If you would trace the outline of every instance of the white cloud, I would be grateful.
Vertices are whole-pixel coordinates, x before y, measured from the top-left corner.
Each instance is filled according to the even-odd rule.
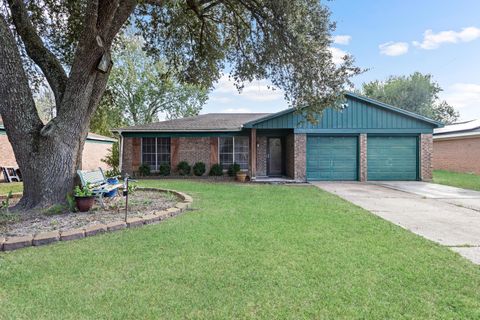
[[[391,42],[393,41],[385,43],[379,45],[380,53],[384,55],[393,56],[397,56],[402,55],[407,53],[409,49],[409,47],[408,43],[404,42]]]
[[[447,88],[445,91],[441,93],[440,98],[446,101],[455,108],[459,110],[462,120],[480,119],[480,84],[468,83],[455,83]]]
[[[338,65],[344,62],[343,57],[349,54],[343,50],[334,47],[330,47],[329,49],[332,55],[332,61],[336,64]]]
[[[336,44],[344,45],[348,45],[351,39],[351,36],[349,35],[337,35],[332,37],[333,41]]]
[[[275,90],[271,89],[271,86],[267,80],[257,80],[245,83],[245,84],[240,94],[233,82],[227,75],[223,75],[215,86],[212,96],[213,100],[217,99],[218,101],[223,100],[224,104],[230,98],[230,102],[234,96],[242,97],[252,101],[257,101],[262,102],[269,101],[282,100],[284,96],[283,91],[278,89]]]
[[[413,44],[417,47],[427,50],[437,49],[441,44],[448,43],[469,42],[474,40],[480,37],[480,28],[472,27],[467,27],[458,32],[451,30],[434,33],[433,30],[429,29],[424,32],[424,38],[422,42],[414,41]]]
[[[221,111],[221,113],[252,113],[252,111],[250,109],[246,108],[229,108]]]

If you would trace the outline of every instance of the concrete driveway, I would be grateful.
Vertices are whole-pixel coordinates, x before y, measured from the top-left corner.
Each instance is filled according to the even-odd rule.
[[[398,182],[374,182],[365,183],[353,182],[349,183],[339,182],[315,182],[311,183],[324,190],[335,194],[387,220],[426,238],[448,247],[475,263],[480,265],[480,192],[422,182]]]

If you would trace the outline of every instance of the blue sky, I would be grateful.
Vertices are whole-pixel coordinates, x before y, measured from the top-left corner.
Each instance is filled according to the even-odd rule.
[[[352,80],[357,88],[364,82],[378,79],[382,80],[391,75],[407,75],[415,71],[431,74],[444,90],[440,97],[459,110],[462,120],[480,118],[480,0],[474,0],[361,0],[336,0],[324,2],[332,10],[332,20],[337,21],[337,29],[334,34],[338,43],[332,44],[334,56],[340,55],[344,52],[350,53],[355,57],[357,65],[370,70]],[[288,107],[281,91],[271,91],[267,89],[268,81],[259,81],[247,84],[242,94],[238,94],[234,86],[225,75],[218,83],[202,113],[217,112],[275,112]]]

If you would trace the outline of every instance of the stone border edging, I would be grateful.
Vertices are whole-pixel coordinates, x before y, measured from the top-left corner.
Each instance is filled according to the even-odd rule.
[[[156,223],[178,215],[188,209],[193,201],[193,198],[185,193],[170,189],[152,188],[138,188],[139,191],[156,191],[166,193],[172,193],[181,199],[175,206],[161,211],[156,211],[153,213],[140,217],[127,218],[127,221],[121,220],[115,221],[105,224],[98,224],[87,226],[83,228],[74,229],[70,229],[62,231],[52,231],[40,233],[33,235],[10,237],[8,238],[0,237],[0,251],[11,251],[32,246],[38,246],[50,244],[59,241],[67,241],[79,239],[109,232],[117,231],[127,228],[133,228],[148,224]]]

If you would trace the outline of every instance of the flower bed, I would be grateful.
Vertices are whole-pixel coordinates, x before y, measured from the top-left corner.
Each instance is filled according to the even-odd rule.
[[[141,188],[129,197],[129,205],[128,218],[125,222],[125,202],[123,197],[117,197],[118,199],[106,204],[104,209],[98,206],[88,212],[65,213],[55,214],[51,212],[30,212],[22,214],[15,213],[20,220],[16,221],[14,215],[10,221],[4,221],[0,227],[0,250],[7,251],[33,245],[41,245],[61,240],[63,241],[81,238],[109,231],[114,231],[129,227],[134,227],[160,221],[180,213],[189,207],[192,200],[191,196],[172,190]]]

